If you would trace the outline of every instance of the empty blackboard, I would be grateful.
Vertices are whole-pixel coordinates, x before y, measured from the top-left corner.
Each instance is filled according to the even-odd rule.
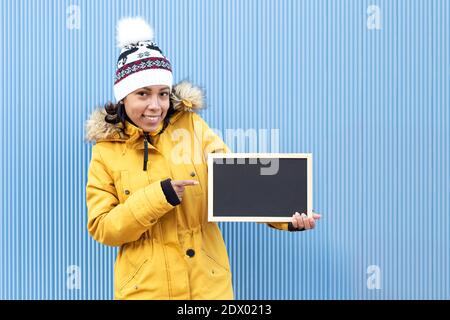
[[[306,212],[310,217],[312,213],[312,154],[308,153],[301,154],[247,153],[213,153],[208,155],[208,221],[248,221],[271,222],[289,222],[295,212]]]

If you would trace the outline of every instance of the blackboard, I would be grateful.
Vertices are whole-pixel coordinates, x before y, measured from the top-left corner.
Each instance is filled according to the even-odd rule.
[[[296,154],[252,153],[210,153],[208,157],[208,221],[248,221],[271,222],[289,222],[295,212],[304,212],[311,216],[312,212],[312,154],[308,153]]]

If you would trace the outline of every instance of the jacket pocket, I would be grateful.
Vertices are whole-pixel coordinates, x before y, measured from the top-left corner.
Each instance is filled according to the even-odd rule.
[[[127,171],[121,171],[120,174],[120,179],[117,190],[118,190],[118,198],[119,196],[120,203],[124,203],[128,198],[131,195],[132,191],[130,185],[129,172]]]
[[[202,248],[202,252],[203,254],[209,262],[209,265],[213,267],[218,267],[223,270],[228,272],[230,271],[228,267],[223,263],[221,262],[211,254],[207,252],[204,248]]]
[[[142,271],[149,260],[150,259],[146,259],[138,265],[136,269],[125,278],[119,286],[119,291],[123,293],[125,291],[129,289],[139,290],[140,276],[142,273]]]
[[[186,173],[185,180],[195,180],[199,182],[199,184],[197,185],[190,186],[186,189],[191,191],[194,195],[199,195],[203,194],[203,190],[204,186],[203,186],[201,178],[197,169],[192,159],[187,163],[184,163],[184,168]]]
[[[145,276],[145,270],[153,258],[153,243],[151,238],[143,237],[136,241],[126,244],[122,246],[118,256],[115,273],[116,281],[116,288],[122,293],[128,289],[135,290],[139,289],[142,281],[142,277]]]

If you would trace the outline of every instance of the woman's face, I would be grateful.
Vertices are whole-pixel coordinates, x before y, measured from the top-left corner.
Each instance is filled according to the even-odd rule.
[[[139,89],[127,95],[123,100],[126,112],[128,116],[138,127],[142,128],[144,132],[152,132],[156,130],[161,122],[163,121],[167,113],[170,103],[170,87],[163,85],[152,85],[154,86],[144,87]]]

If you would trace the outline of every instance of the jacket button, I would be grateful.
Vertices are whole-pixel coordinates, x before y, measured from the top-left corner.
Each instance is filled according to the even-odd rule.
[[[127,196],[128,194],[129,196],[130,192],[129,190],[125,190],[124,192]]]
[[[195,171],[191,172],[190,176],[191,174],[191,177],[193,177],[197,174],[194,172]]]
[[[195,254],[195,251],[193,249],[189,249],[186,251],[186,255],[187,255],[192,258]]]

